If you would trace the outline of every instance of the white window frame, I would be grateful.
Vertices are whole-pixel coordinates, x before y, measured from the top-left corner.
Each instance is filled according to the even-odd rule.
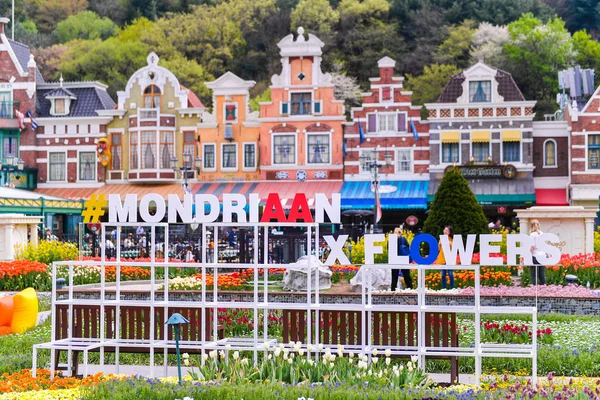
[[[47,174],[47,181],[50,182],[68,182],[68,171],[67,167],[68,163],[67,156],[67,152],[63,151],[55,151],[51,152],[48,152]],[[51,177],[51,155],[54,154],[60,154],[60,153],[64,154],[64,175],[65,179],[63,180],[52,180]]]
[[[298,166],[298,136],[297,132],[280,132],[272,134],[271,140],[272,138],[271,149],[271,165],[280,167],[293,166]],[[276,136],[294,136],[294,143],[295,151],[294,158],[295,162],[286,164],[275,163],[275,157],[274,144]]]
[[[50,113],[51,115],[60,116],[68,115],[70,112],[70,103],[71,99],[66,97],[57,97],[51,99],[51,109]],[[64,113],[58,113],[56,110],[56,101],[59,100],[63,100],[64,102]]]
[[[495,78],[488,79],[483,78],[479,79],[474,79],[468,80],[467,87],[467,94],[468,104],[483,104],[481,105],[489,104],[494,102],[494,88],[493,79]],[[471,100],[470,85],[472,82],[490,82],[490,99],[489,101],[481,102],[472,102]]]
[[[218,160],[217,147],[218,147],[216,143],[214,142],[210,142],[208,143],[202,143],[202,171],[209,172],[215,172],[217,169]],[[206,154],[206,146],[213,146],[214,152],[214,167],[212,168],[206,168],[205,166]]]
[[[523,159],[523,144],[522,140],[518,142],[519,146],[519,159],[516,161],[509,161],[504,159],[504,147],[506,143],[518,143],[516,142],[504,142],[504,140],[501,144],[501,150],[500,155],[503,163],[521,164]]]
[[[220,163],[221,171],[226,172],[237,172],[239,168],[239,148],[238,143],[232,142],[233,143],[223,142],[220,147],[221,151]],[[235,167],[225,167],[224,164],[224,147],[226,146],[235,146]]]
[[[242,153],[243,151],[242,157],[243,161],[242,168],[243,171],[256,171],[258,162],[257,145],[255,142],[243,142],[242,145]],[[254,166],[252,167],[246,167],[246,154],[245,149],[247,145],[250,145],[254,147]]]
[[[395,173],[398,174],[405,174],[414,173],[414,149],[412,148],[403,147],[395,149],[394,160]],[[405,152],[407,151],[410,155],[410,167],[409,171],[404,171],[400,170],[399,166],[400,160],[399,153],[401,152]]]
[[[396,112],[378,112],[380,113],[376,113],[377,117],[377,133],[394,133],[398,132],[397,122],[398,116]],[[380,124],[380,117],[384,116],[389,118],[390,114],[393,118],[392,119],[392,125],[393,125],[391,130],[382,130]]]
[[[378,161],[378,149],[373,147],[374,148],[363,148],[359,149],[359,174],[365,175],[369,175],[370,174],[370,170],[364,170],[360,162],[361,158],[360,158],[365,152],[374,153],[376,158],[374,159]]]
[[[557,149],[557,144],[555,140],[553,139],[548,139],[543,142],[543,168],[558,168]],[[546,145],[549,141],[554,143],[554,159],[555,163],[554,165],[550,165],[546,164]],[[586,147],[586,154],[587,152],[587,145]],[[586,156],[587,158],[587,153]]]
[[[585,170],[591,174],[600,174],[600,168],[590,168],[589,163],[589,136],[592,135],[599,135],[595,133],[585,134]]]
[[[477,143],[487,143],[488,145],[488,157],[492,156],[491,142],[490,141],[486,142],[471,142],[469,143],[470,147],[470,156],[472,160],[474,158],[473,149],[473,145],[475,145]],[[487,160],[488,159],[484,160],[475,160],[475,162],[486,162]],[[460,147],[460,142],[459,144],[459,149]]]
[[[135,132],[138,136],[138,144],[139,166],[138,170],[143,171],[156,171],[161,170],[160,155],[160,130],[142,130],[143,128]],[[150,133],[153,132],[155,136],[154,148],[155,152],[155,166],[152,168],[144,168],[144,155],[143,150],[142,135],[145,133]],[[146,128],[153,128],[151,127],[143,127]],[[167,171],[167,168],[162,170]]]
[[[237,124],[239,119],[239,112],[240,108],[238,103],[236,102],[225,102],[224,104],[223,102],[223,107],[222,112],[223,110],[223,116],[222,116],[224,125],[225,124]],[[233,121],[227,121],[226,118],[226,106],[228,105],[235,105],[236,109],[236,119]]]
[[[98,166],[97,168],[98,162],[96,152],[92,151],[86,151],[78,150],[77,155],[77,182],[97,182],[98,178]],[[82,153],[94,153],[96,157],[95,158],[95,162],[93,163],[94,169],[94,179],[90,180],[85,180],[81,179],[80,170],[81,172],[80,165],[81,159],[80,157]]]
[[[393,103],[394,101],[394,88],[390,86],[381,86],[379,89],[379,99],[381,99],[380,103]],[[388,100],[384,100],[383,97],[383,91],[384,87],[389,87],[390,91],[390,97]]]
[[[461,164],[461,157],[462,159],[461,150],[461,144],[459,141],[458,143],[454,142],[441,142],[440,145],[440,150],[439,154],[440,158],[440,165],[450,165],[454,164],[454,162],[445,162],[443,159],[443,145],[446,144],[457,144],[458,146],[458,159],[455,164]]]
[[[395,114],[404,114],[405,116],[405,125],[402,130],[401,127],[398,127],[398,115],[396,115],[396,122],[395,120],[396,127],[396,131],[400,133],[406,133],[410,132],[409,121],[409,117],[408,112],[398,112]],[[411,135],[412,137],[412,133],[411,131]]]
[[[330,165],[332,162],[332,137],[331,132],[313,132],[309,133],[306,133],[305,148],[305,165],[319,166]],[[329,162],[325,163],[312,163],[309,161],[309,157],[308,136],[322,136],[327,134],[329,143]]]

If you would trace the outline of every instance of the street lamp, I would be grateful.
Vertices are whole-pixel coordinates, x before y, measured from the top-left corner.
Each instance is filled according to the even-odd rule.
[[[370,172],[372,178],[372,182],[375,190],[374,205],[374,218],[373,229],[375,234],[377,231],[377,199],[379,191],[379,186],[380,182],[379,175],[379,168],[392,166],[393,162],[392,160],[392,156],[388,151],[384,156],[385,163],[379,163],[377,159],[377,155],[375,155],[375,159],[372,159],[364,154],[359,157],[359,162],[362,169]]]
[[[195,157],[192,161],[192,154],[186,151],[183,155],[183,165],[177,168],[178,160],[175,156],[170,159],[171,167],[176,173],[178,168],[184,180],[184,190],[187,194],[188,184],[188,172],[194,169],[199,173],[201,166],[202,161],[200,157]],[[193,165],[191,164],[193,160]]]

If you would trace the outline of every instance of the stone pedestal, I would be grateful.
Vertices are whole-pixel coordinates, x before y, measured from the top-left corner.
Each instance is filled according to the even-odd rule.
[[[556,234],[560,240],[558,246],[563,254],[569,254],[590,253],[594,252],[594,222],[598,209],[586,209],[581,206],[537,206],[526,209],[516,210],[520,223],[520,232],[524,234],[529,234],[529,224],[532,219],[539,220],[542,232]]]
[[[22,214],[0,214],[0,261],[9,261],[14,260],[16,247],[27,244],[29,240],[35,245],[38,241],[38,225],[42,221],[42,216],[26,216]]]

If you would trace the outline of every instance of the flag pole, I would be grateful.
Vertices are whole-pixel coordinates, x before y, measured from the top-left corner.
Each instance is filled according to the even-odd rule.
[[[16,1],[12,0],[12,39],[14,42],[15,24],[15,13],[14,15],[15,7],[15,2]]]

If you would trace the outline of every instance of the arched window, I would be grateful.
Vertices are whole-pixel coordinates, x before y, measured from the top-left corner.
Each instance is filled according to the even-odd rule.
[[[557,166],[556,153],[556,143],[553,139],[549,139],[544,142],[544,167],[553,167]]]
[[[144,108],[160,108],[161,94],[160,89],[155,85],[150,85],[144,89]]]

